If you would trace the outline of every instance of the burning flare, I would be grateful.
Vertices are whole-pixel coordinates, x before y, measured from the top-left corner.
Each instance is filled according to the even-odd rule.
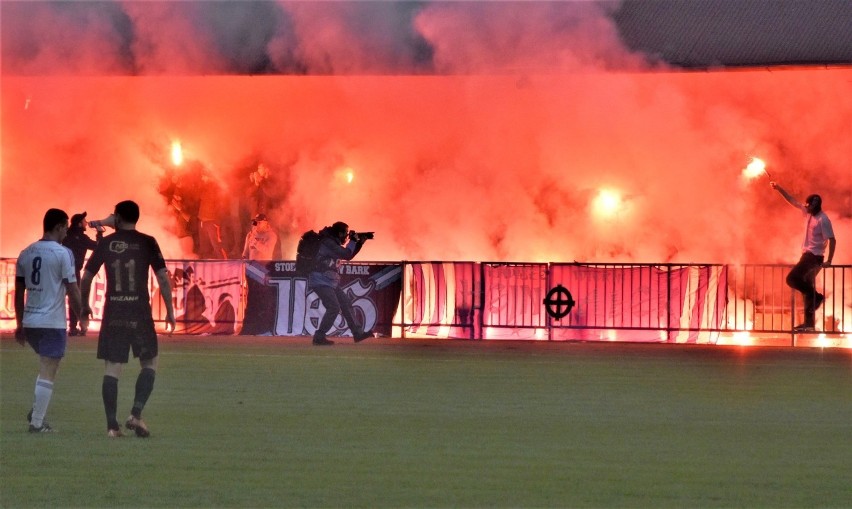
[[[608,189],[602,189],[596,197],[593,203],[593,208],[596,215],[603,217],[611,217],[617,214],[620,210],[622,201],[620,193],[616,191]]]
[[[180,166],[183,161],[183,154],[181,145],[180,141],[176,140],[172,142],[171,151],[171,157],[172,163],[176,166]]]
[[[765,173],[768,176],[770,176],[766,168],[766,164],[761,158],[753,157],[750,163],[743,170],[743,176],[750,180],[756,178]]]

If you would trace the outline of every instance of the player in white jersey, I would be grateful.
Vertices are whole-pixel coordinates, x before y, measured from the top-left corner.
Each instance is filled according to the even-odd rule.
[[[39,375],[36,380],[33,405],[27,417],[31,433],[49,432],[54,431],[44,419],[51,399],[55,380],[61,360],[64,356],[67,342],[65,301],[67,295],[72,308],[79,316],[82,311],[81,296],[75,273],[73,254],[60,243],[67,234],[69,216],[63,210],[49,208],[43,219],[43,237],[30,245],[21,252],[16,262],[15,311],[17,326],[15,333],[16,340],[23,346],[27,342],[40,357]]]

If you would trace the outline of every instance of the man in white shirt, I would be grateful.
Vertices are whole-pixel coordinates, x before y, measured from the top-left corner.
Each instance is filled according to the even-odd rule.
[[[253,260],[272,260],[276,259],[280,256],[278,246],[278,235],[271,226],[266,215],[262,213],[258,213],[252,220],[252,227],[246,237],[242,254],[242,259]]]
[[[30,433],[41,433],[54,431],[44,419],[52,396],[54,382],[61,360],[64,356],[67,342],[66,319],[66,295],[72,309],[81,318],[81,325],[86,329],[88,318],[82,316],[81,296],[77,281],[73,253],[61,244],[69,228],[69,216],[63,210],[49,208],[43,219],[43,237],[30,245],[21,252],[16,262],[15,311],[17,325],[15,333],[16,340],[23,346],[27,342],[40,357],[39,375],[36,380],[33,405],[28,417]]]
[[[807,219],[805,236],[802,246],[802,254],[800,259],[787,276],[786,281],[790,287],[802,293],[805,307],[804,322],[794,328],[795,331],[806,332],[815,330],[815,312],[822,304],[824,300],[824,295],[817,292],[815,285],[816,276],[821,268],[830,266],[834,256],[836,241],[830,220],[821,208],[822,200],[820,196],[816,194],[809,195],[804,204],[800,203],[778,184],[774,182],[770,182],[771,187],[779,192],[787,202],[807,214]],[[826,245],[828,249],[827,259],[825,255]]]

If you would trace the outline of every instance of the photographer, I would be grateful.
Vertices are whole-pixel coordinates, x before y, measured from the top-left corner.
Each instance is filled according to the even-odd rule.
[[[322,317],[313,339],[313,345],[333,345],[333,341],[327,339],[326,334],[332,326],[338,314],[342,314],[353,335],[356,343],[372,336],[372,331],[365,331],[355,323],[350,297],[339,287],[340,275],[339,268],[341,260],[351,260],[357,255],[366,240],[372,238],[372,233],[360,234],[350,232],[347,223],[336,222],[332,225],[324,228],[319,233],[321,239],[314,266],[308,277],[308,288],[316,293],[325,307],[325,313]],[[348,237],[349,242],[344,246]]]

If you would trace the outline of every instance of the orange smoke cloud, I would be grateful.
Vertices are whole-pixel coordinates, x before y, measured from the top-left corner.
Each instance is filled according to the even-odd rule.
[[[839,69],[697,73],[590,73],[514,76],[236,77],[2,77],[2,256],[13,256],[39,233],[40,218],[48,206],[105,217],[117,201],[131,197],[142,204],[140,229],[159,237],[168,258],[188,256],[173,234],[173,217],[157,187],[170,160],[171,140],[180,139],[185,158],[199,163],[223,186],[226,205],[251,192],[250,174],[260,162],[270,167],[274,208],[268,212],[284,238],[284,258],[291,258],[299,232],[345,219],[353,228],[378,232],[361,256],[365,259],[411,259],[549,261],[789,262],[795,260],[803,229],[799,215],[762,181],[742,185],[741,171],[755,153],[772,163],[773,177],[797,196],[821,192],[838,237],[836,264],[849,260],[852,210],[851,148],[844,124],[852,114],[852,98],[848,93],[852,70]],[[590,206],[605,187],[620,190],[622,213],[595,219]],[[345,167],[358,176],[350,182],[339,177]]]
[[[803,227],[797,214],[761,179],[744,182],[740,172],[753,156],[766,160],[775,179],[797,196],[820,192],[839,238],[835,263],[848,262],[852,246],[852,148],[846,125],[852,116],[851,71],[815,69],[695,73],[666,72],[653,58],[625,47],[616,21],[619,3],[574,2],[2,2],[2,172],[0,256],[12,256],[39,234],[40,216],[50,206],[103,218],[120,199],[136,199],[142,206],[140,229],[158,237],[168,258],[192,257],[164,190],[200,182],[219,188],[218,211],[229,225],[227,244],[238,251],[251,216],[263,208],[282,235],[285,258],[292,258],[299,233],[344,219],[354,228],[378,232],[361,256],[373,259],[692,262],[792,262],[797,256]],[[620,199],[615,213],[595,214],[595,199],[606,189],[618,189]],[[171,142],[180,140],[185,172],[196,172],[195,180],[172,173]]]

